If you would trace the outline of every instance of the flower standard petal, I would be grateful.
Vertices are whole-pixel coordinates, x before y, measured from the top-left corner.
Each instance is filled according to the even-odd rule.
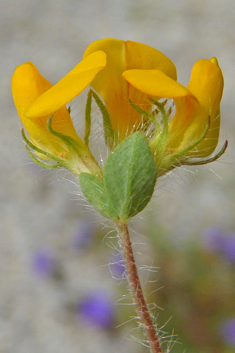
[[[125,137],[127,131],[133,120],[135,121],[139,118],[138,113],[131,110],[127,100],[128,92],[128,84],[121,76],[122,72],[126,69],[125,46],[125,41],[114,39],[104,39],[92,43],[86,50],[84,54],[84,59],[93,52],[97,50],[103,50],[107,55],[107,64],[104,70],[98,74],[92,83],[92,87],[100,94],[104,101],[112,122],[112,127],[118,134],[121,140]]]
[[[30,118],[36,118],[40,116],[50,115],[66,104],[74,98],[86,88],[91,82],[100,70],[104,68],[106,64],[106,55],[103,51],[99,51],[92,54],[83,60],[72,70],[55,85],[38,98],[26,111],[26,116]]]
[[[154,48],[144,44],[132,41],[125,42],[126,60],[126,70],[133,69],[141,69],[148,70],[155,69],[161,71],[171,78],[175,80],[177,79],[177,75],[176,68],[172,61],[162,53]]]
[[[155,49],[140,43],[129,41],[125,42],[121,40],[113,39],[103,39],[91,44],[84,53],[84,57],[97,50],[103,50],[107,55],[107,64],[104,70],[100,72],[92,83],[92,87],[101,95],[105,102],[108,111],[110,115],[114,130],[119,133],[120,141],[139,126],[143,120],[142,115],[132,108],[129,103],[129,99],[146,111],[151,111],[151,105],[146,95],[130,86],[127,81],[122,78],[122,73],[129,69],[157,69],[161,70],[173,78],[176,78],[176,70],[174,64],[164,55]]]

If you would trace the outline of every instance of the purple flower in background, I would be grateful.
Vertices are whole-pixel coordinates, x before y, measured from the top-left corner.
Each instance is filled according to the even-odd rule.
[[[115,312],[115,308],[113,302],[111,298],[106,291],[94,290],[93,292],[86,295],[78,304],[77,309],[77,313],[84,323],[90,326],[96,327],[104,329],[108,329],[112,328],[114,324]]]
[[[77,223],[76,228],[75,228],[73,233],[72,234],[72,245],[75,249],[79,251],[88,248],[92,243],[94,231],[94,227],[93,226],[88,219],[80,219]]]
[[[212,252],[216,252],[221,248],[222,242],[223,241],[221,241],[224,234],[220,229],[212,228],[213,229],[208,229],[204,232],[203,237],[204,243],[208,251]]]
[[[122,253],[118,253],[113,256],[109,265],[110,270],[113,277],[117,279],[119,279],[124,278],[126,269],[124,260],[123,255]]]
[[[31,261],[32,266],[32,270],[34,274],[40,277],[44,277],[45,278],[54,275],[57,266],[56,265],[56,261],[54,257],[50,251],[48,250],[38,250],[33,253]]]
[[[235,318],[231,318],[233,319],[229,319],[223,322],[220,328],[221,336],[223,340],[228,346],[235,347]]]
[[[235,262],[235,233],[223,233],[221,230],[217,229],[211,229],[207,231],[206,230],[204,238],[204,242],[208,251],[212,252],[216,252],[222,254],[226,259],[230,261]]]
[[[229,233],[224,237],[223,242],[223,252],[226,257],[231,261],[235,262],[235,233]]]

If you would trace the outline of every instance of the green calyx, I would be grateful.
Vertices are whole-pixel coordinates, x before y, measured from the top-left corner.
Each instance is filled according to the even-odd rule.
[[[144,111],[140,108],[130,101],[130,105],[146,119],[153,124],[154,128],[150,138],[149,139],[149,145],[153,153],[154,157],[157,167],[159,167],[158,161],[161,161],[164,157],[165,151],[166,151],[168,132],[168,114],[165,109],[166,100],[162,103],[152,100],[152,102],[157,108],[150,114]]]
[[[118,137],[115,131],[113,130],[110,116],[104,104],[97,94],[92,90],[91,89],[88,93],[85,112],[85,134],[84,141],[86,145],[89,145],[89,140],[91,129],[91,112],[92,98],[94,99],[102,115],[103,121],[104,133],[106,145],[111,149],[109,150],[113,150],[118,143]]]
[[[199,143],[205,139],[210,127],[210,117],[208,117],[207,123],[205,129],[199,137],[183,147],[176,150],[172,152],[168,146],[168,122],[171,110],[166,110],[165,103],[166,105],[167,100],[161,103],[152,99],[152,103],[158,108],[150,114],[144,111],[140,108],[130,101],[130,105],[143,116],[146,120],[150,122],[154,127],[149,138],[149,145],[153,154],[155,162],[157,169],[157,177],[161,176],[173,169],[182,165],[200,165],[209,163],[214,161],[218,159],[225,151],[227,147],[228,143],[226,140],[219,152],[212,156],[207,158],[193,157],[193,152]]]
[[[24,129],[21,130],[22,136],[26,144],[27,150],[30,156],[33,161],[34,162],[40,166],[47,169],[53,169],[57,168],[66,167],[64,163],[65,162],[64,159],[54,155],[50,153],[39,148],[35,145],[27,138],[25,134]],[[46,157],[48,160],[56,162],[56,164],[51,164],[50,162],[46,163],[43,162],[34,155],[31,150],[32,150]]]
[[[210,127],[210,117],[208,117],[207,123],[205,128],[201,135],[195,140],[190,143],[183,148],[179,149],[172,153],[166,153],[164,157],[163,157],[159,166],[159,172],[158,177],[173,169],[182,165],[201,165],[210,163],[218,159],[225,151],[229,142],[226,140],[219,152],[212,156],[207,158],[193,157],[193,151],[197,146],[200,142],[204,140],[208,131]]]
[[[97,162],[87,146],[83,144],[82,145],[71,137],[56,131],[52,128],[52,122],[53,116],[49,116],[47,123],[47,130],[53,135],[59,138],[63,142],[67,149],[69,154],[68,158],[64,158],[53,154],[49,152],[38,147],[34,144],[27,138],[25,134],[24,129],[22,129],[22,136],[27,145],[27,149],[31,158],[35,163],[44,168],[48,169],[65,168],[78,175],[82,172],[88,172],[101,177],[102,173],[100,168]],[[40,159],[40,155],[44,156],[46,163]],[[36,154],[36,155],[31,151],[33,150]]]
[[[80,178],[80,183],[83,194],[91,204],[99,213],[108,218],[117,221],[125,221],[143,210],[150,200],[154,191],[157,173],[154,159],[145,136],[141,132],[136,132],[128,137],[121,143],[116,148],[109,156],[103,168],[103,181],[93,176],[86,173],[81,173]]]

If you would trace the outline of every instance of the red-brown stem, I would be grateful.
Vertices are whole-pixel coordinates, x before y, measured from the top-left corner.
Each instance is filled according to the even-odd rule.
[[[127,276],[130,285],[133,298],[137,308],[136,309],[139,316],[142,324],[144,328],[147,339],[149,343],[150,347],[152,353],[163,353],[161,349],[160,341],[150,315],[143,293],[138,274],[137,268],[135,262],[132,246],[130,239],[127,223],[120,223],[116,223],[118,229],[120,242],[123,251],[126,268]]]

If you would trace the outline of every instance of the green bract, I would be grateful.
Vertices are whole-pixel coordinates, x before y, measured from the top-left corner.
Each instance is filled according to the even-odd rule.
[[[151,151],[144,135],[140,132],[136,132],[125,139],[109,156],[103,169],[103,181],[87,173],[80,173],[80,183],[83,194],[91,204],[99,213],[106,217],[115,221],[123,221],[134,216],[145,208],[152,196],[156,180],[157,171]]]

